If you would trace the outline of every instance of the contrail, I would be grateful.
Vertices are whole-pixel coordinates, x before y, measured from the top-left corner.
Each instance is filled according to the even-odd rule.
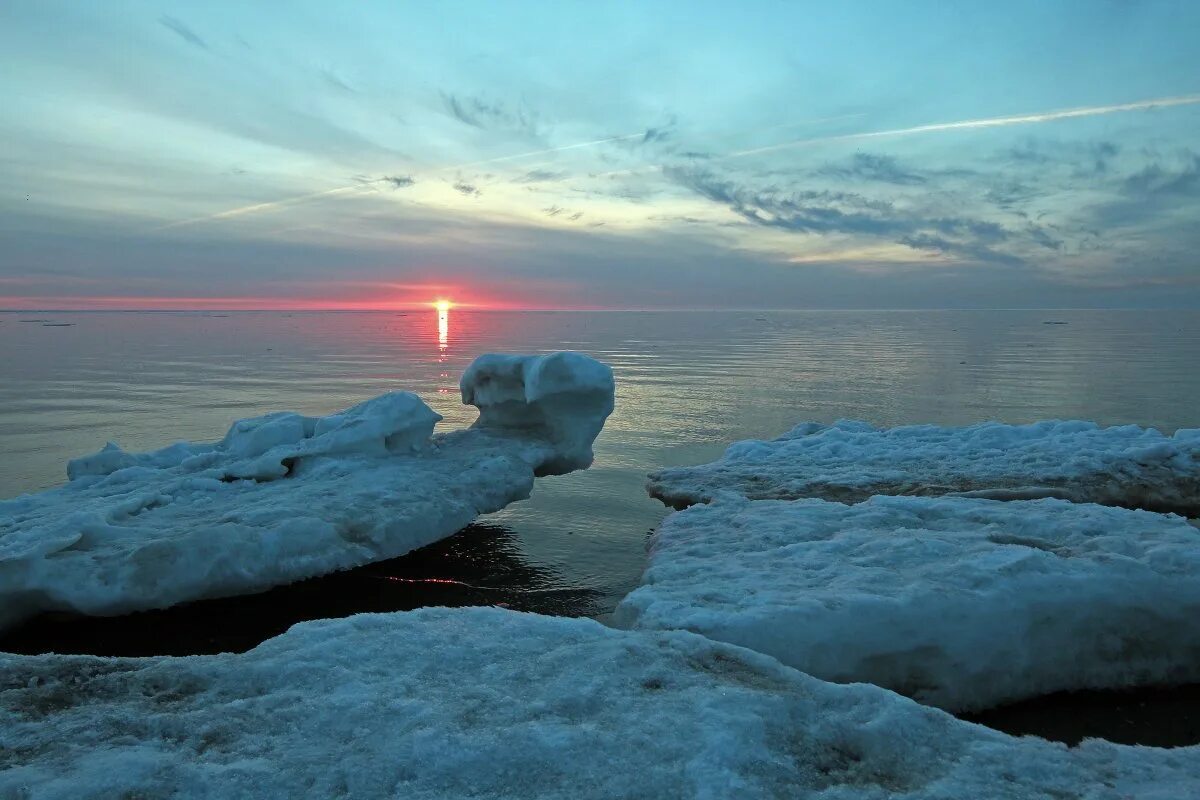
[[[366,185],[380,182],[385,179],[377,179],[370,182],[285,198],[278,200],[244,206],[208,215],[171,222],[151,229],[157,231],[208,221],[223,219],[241,215],[288,205],[320,197],[341,194],[359,189]]]
[[[611,137],[557,147],[504,156],[497,157],[440,168],[434,171],[442,171],[465,168],[487,164],[519,159],[552,153],[594,146],[607,143],[646,137],[646,131],[638,133]]]
[[[1077,108],[1046,112],[921,125],[912,127],[878,131],[809,138],[728,153],[721,158],[738,157],[815,144],[897,136],[952,130],[986,128],[1027,124],[1074,118],[1094,116],[1120,112],[1147,110],[1200,103],[1200,94],[1194,94],[1111,105]]]
[[[239,207],[208,215],[171,222],[151,229],[157,231],[209,221],[224,219],[281,207],[321,197],[360,191],[367,187],[386,182],[387,178],[379,178],[346,186]],[[588,147],[613,142],[641,138],[647,135],[643,132],[610,137],[556,147],[445,166],[428,170],[434,173],[461,169]]]
[[[794,121],[737,132],[742,135],[749,133],[759,134],[785,128],[813,125],[862,117],[865,113],[851,113],[832,116]],[[606,178],[662,171],[662,165],[651,165],[646,167],[630,168],[594,174],[590,177],[601,178]],[[713,159],[721,159],[729,157],[734,154],[722,154],[713,157]]]

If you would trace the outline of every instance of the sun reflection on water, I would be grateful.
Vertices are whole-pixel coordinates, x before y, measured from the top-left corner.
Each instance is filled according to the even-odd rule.
[[[435,306],[437,312],[438,328],[438,337],[439,351],[443,353],[448,346],[449,324],[449,317],[450,303],[446,301],[438,301]]]

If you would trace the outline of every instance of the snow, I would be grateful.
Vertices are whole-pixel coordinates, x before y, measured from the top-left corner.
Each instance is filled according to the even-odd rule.
[[[480,405],[481,419],[471,429],[431,436],[439,416],[411,393],[391,392],[330,416],[316,418],[285,412],[235,422],[222,441],[209,444],[178,443],[146,454],[127,453],[114,444],[68,464],[69,482],[59,488],[0,502],[0,629],[44,610],[63,609],[92,614],[115,614],[201,598],[235,595],[399,555],[451,535],[477,517],[529,496],[535,474],[557,473],[589,465],[592,441],[612,408],[614,386],[610,368],[577,353],[557,353],[544,356],[483,356],[469,368],[462,384],[464,402]]]
[[[1200,534],[1181,517],[1050,499],[1006,503],[993,500],[878,496],[853,506],[818,500],[752,501],[731,494],[668,516],[650,542],[650,562],[640,586],[616,609],[616,625],[641,629],[684,629],[763,652],[816,677],[837,682],[868,681],[951,711],[974,710],[1063,690],[1112,688],[1200,681]]]
[[[1052,497],[1200,516],[1200,429],[1181,429],[1169,438],[1156,430],[1131,425],[1105,428],[1085,421],[1047,421],[1018,426],[987,422],[963,428],[921,425],[879,429],[863,422],[842,420],[832,425],[805,422],[775,441],[741,441],[730,446],[722,458],[708,465],[666,469],[650,476],[650,494],[677,508],[709,501],[720,490],[732,490],[752,499],[792,499],[808,497],[855,503],[875,494],[941,495],[961,493],[1004,500]]]
[[[245,654],[146,659],[0,655],[0,796],[45,798],[140,797],[324,797],[665,798],[788,797],[855,798],[1179,798],[1200,792],[1198,748],[1160,750],[1089,741],[1074,749],[1033,738],[1018,739],[965,722],[875,687],[830,685],[781,665],[769,657],[679,631],[642,633],[611,630],[596,622],[483,609],[433,609],[305,623]]]

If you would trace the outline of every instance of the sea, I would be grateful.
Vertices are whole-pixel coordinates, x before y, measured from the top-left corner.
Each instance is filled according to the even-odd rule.
[[[413,390],[445,418],[439,431],[468,426],[477,412],[461,403],[457,379],[473,358],[485,352],[536,353],[567,349],[584,352],[612,366],[617,382],[616,409],[596,443],[596,461],[589,470],[538,480],[531,498],[485,518],[453,538],[405,557],[246,598],[206,601],[177,609],[99,621],[54,614],[4,637],[0,649],[137,655],[243,650],[303,619],[434,605],[493,604],[526,610],[607,618],[618,601],[640,581],[648,537],[667,511],[643,489],[648,471],[712,460],[733,440],[775,437],[799,422],[851,418],[886,426],[916,423],[960,425],[989,420],[1018,423],[1054,418],[1152,426],[1164,432],[1200,425],[1200,311],[493,311],[432,309],[396,312],[0,312],[0,499],[62,484],[67,460],[114,442],[134,452],[182,441],[218,440],[234,420],[283,409],[322,415],[390,390]]]

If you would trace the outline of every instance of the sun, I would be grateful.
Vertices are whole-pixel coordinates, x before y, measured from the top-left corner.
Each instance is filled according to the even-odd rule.
[[[438,312],[442,314],[447,313],[452,308],[453,304],[450,300],[440,299],[434,302],[433,305]]]

